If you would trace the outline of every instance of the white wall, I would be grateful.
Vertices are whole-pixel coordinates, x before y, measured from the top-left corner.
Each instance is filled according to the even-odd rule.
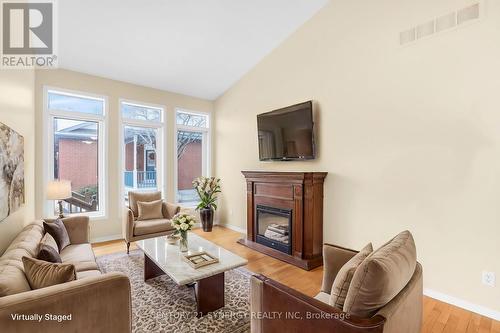
[[[500,277],[500,138],[500,1],[485,1],[487,16],[480,22],[435,36],[406,47],[399,47],[398,32],[471,3],[465,0],[333,0],[329,4],[216,101],[215,147],[216,175],[222,178],[221,222],[244,228],[246,222],[245,185],[241,170],[312,171],[328,171],[325,186],[324,241],[358,249],[371,240],[377,247],[403,229],[410,229],[416,238],[419,260],[423,263],[425,287],[500,312],[500,286],[492,288],[480,284],[482,269],[493,271]],[[319,157],[310,162],[258,162],[256,114],[310,99],[316,101]]]
[[[31,70],[10,70],[0,69],[0,121],[13,129],[20,134],[24,136],[25,198],[25,204],[18,210],[2,221],[0,221],[0,253],[1,255],[13,239],[25,225],[33,221],[35,208],[34,195],[35,191],[34,170],[34,142],[35,138],[34,133],[34,72]]]

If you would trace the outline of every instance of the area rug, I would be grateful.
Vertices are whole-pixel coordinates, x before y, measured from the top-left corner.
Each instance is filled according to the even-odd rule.
[[[106,255],[96,258],[101,270],[106,273],[115,271],[125,273],[130,278],[132,293],[132,329],[133,333],[152,332],[168,332],[179,333],[196,332],[245,333],[250,331],[249,287],[251,273],[243,268],[225,272],[225,307],[207,315],[201,318],[196,318],[196,304],[193,288],[177,285],[166,275],[160,276],[144,282],[143,278],[144,270],[144,256],[141,250],[134,250],[128,255],[123,253]]]

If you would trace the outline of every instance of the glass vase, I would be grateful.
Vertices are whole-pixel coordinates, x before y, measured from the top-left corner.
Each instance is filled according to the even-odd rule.
[[[188,250],[188,243],[187,232],[181,232],[180,235],[181,236],[179,242],[179,247],[181,252],[187,252]]]

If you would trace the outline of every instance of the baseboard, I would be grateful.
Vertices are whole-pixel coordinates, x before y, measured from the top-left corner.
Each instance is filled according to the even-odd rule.
[[[228,228],[229,229],[236,231],[240,233],[246,234],[246,229],[236,226],[228,224],[224,224],[216,223],[216,225],[217,225]]]
[[[123,239],[123,236],[121,234],[118,234],[114,235],[106,236],[93,238],[91,239],[91,243],[97,243],[109,241],[118,240]]]
[[[481,315],[495,320],[500,321],[500,312],[478,305],[469,302],[440,292],[429,289],[424,289],[424,295],[438,300],[467,310]]]

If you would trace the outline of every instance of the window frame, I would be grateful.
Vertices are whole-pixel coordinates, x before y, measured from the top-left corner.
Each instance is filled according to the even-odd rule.
[[[122,177],[125,169],[125,156],[124,133],[125,127],[138,127],[156,129],[157,131],[156,145],[157,163],[157,191],[162,192],[162,198],[166,199],[165,187],[166,161],[165,159],[166,155],[164,152],[166,124],[166,107],[162,105],[128,99],[124,98],[120,98],[118,102],[119,124],[119,145],[120,143],[119,157],[120,161],[118,166],[119,170],[120,180],[119,204],[121,205],[124,198],[127,194],[125,190],[126,188]],[[160,109],[160,121],[144,120],[128,118],[123,117],[122,108],[122,104],[128,104],[141,107]],[[137,191],[147,191],[152,189],[150,188],[143,189],[137,189]]]
[[[178,191],[178,158],[177,160],[178,131],[202,132],[202,176],[209,177],[211,174],[211,154],[212,150],[211,143],[211,125],[212,121],[210,112],[195,111],[179,107],[175,108],[174,123],[174,193],[175,203],[176,203],[185,207],[196,207],[199,201],[189,202],[179,202]],[[185,113],[194,115],[205,116],[207,120],[207,127],[199,127],[177,124],[177,113]]]
[[[108,194],[108,185],[107,178],[108,162],[105,156],[108,145],[107,128],[108,130],[108,96],[50,86],[43,86],[43,141],[44,188],[46,188],[49,181],[54,180],[54,119],[59,118],[81,121],[96,122],[98,125],[98,172],[99,210],[94,212],[72,213],[67,216],[87,216],[93,220],[105,220],[108,216],[107,202]],[[75,112],[49,108],[48,101],[48,94],[51,92],[64,95],[68,95],[82,98],[102,100],[103,104],[103,114],[99,115],[74,111]],[[43,205],[43,210],[46,215],[51,216],[56,215],[55,208],[53,204],[53,200],[44,200],[47,202]]]

